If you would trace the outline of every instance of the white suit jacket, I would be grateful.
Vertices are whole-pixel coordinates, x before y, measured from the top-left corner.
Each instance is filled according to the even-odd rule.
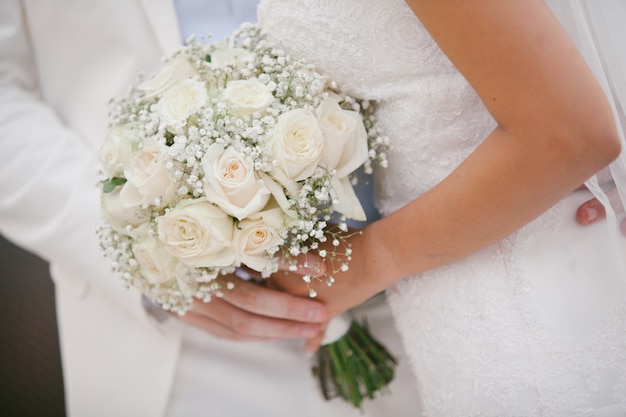
[[[0,232],[13,241],[49,261],[55,285],[68,414],[73,417],[159,417],[166,411],[181,346],[182,325],[175,319],[159,323],[144,311],[137,292],[123,288],[120,279],[110,273],[110,265],[101,254],[94,231],[100,221],[97,154],[106,132],[108,99],[122,94],[142,72],[151,73],[160,67],[161,57],[174,51],[181,43],[176,15],[171,0],[0,0]],[[410,416],[416,412],[411,377],[407,367],[400,370],[399,382],[405,377],[406,384],[397,383],[390,401],[397,408],[402,408],[405,400],[414,406],[403,410]],[[304,415],[359,415],[342,404],[327,405],[320,399],[302,405]],[[305,383],[308,369],[295,371],[282,381],[283,386],[305,392],[317,389]],[[284,350],[270,348],[261,348],[279,364]],[[245,385],[246,369],[231,368],[233,378]],[[253,390],[241,386],[249,407],[254,410]],[[271,401],[301,401],[279,393]],[[389,313],[384,313],[385,331],[392,332]],[[250,347],[245,353],[249,364],[254,362],[254,348]],[[384,407],[381,415],[401,415]],[[232,353],[230,361],[237,364],[239,353]],[[228,353],[231,345],[222,345],[220,351]],[[292,355],[291,364],[300,360]],[[255,369],[262,377],[266,371]],[[274,380],[265,390],[273,389]]]
[[[160,325],[146,314],[136,292],[124,289],[119,278],[111,275],[108,263],[101,255],[94,231],[99,221],[99,201],[97,185],[97,153],[106,131],[107,99],[122,93],[137,77],[140,71],[154,71],[160,65],[160,58],[181,45],[176,17],[171,0],[1,0],[0,6],[0,231],[10,239],[49,261],[56,288],[60,336],[68,410],[71,416],[160,416],[164,410],[179,349],[181,328],[174,319]]]

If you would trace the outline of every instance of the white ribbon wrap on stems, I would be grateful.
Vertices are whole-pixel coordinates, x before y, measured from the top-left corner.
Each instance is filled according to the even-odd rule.
[[[348,313],[342,313],[344,314],[335,317],[330,321],[327,327],[324,338],[321,345],[327,345],[331,344],[335,342],[342,337],[347,333],[350,327],[352,322],[352,316]]]

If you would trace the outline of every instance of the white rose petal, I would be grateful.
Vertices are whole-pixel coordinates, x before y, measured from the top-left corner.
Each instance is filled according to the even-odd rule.
[[[321,130],[324,137],[324,147],[320,163],[329,168],[336,170],[337,177],[342,178],[352,173],[368,159],[368,151],[367,134],[363,122],[362,117],[358,112],[342,109],[335,99],[329,98],[322,102],[318,108],[318,118]]]
[[[267,203],[271,194],[264,181],[257,177],[252,159],[230,148],[225,151],[223,146],[219,144],[213,144],[208,148],[202,161],[205,177],[205,194],[208,200],[218,205],[227,213],[240,220],[263,209]]]
[[[277,251],[283,240],[279,235],[279,231],[282,223],[282,211],[277,208],[258,213],[254,216],[239,223],[238,227],[235,234],[235,243],[241,262],[250,268],[268,275],[276,271],[278,266],[277,259],[271,256]]]
[[[236,259],[232,244],[234,229],[234,224],[232,220],[227,214],[204,199],[187,199],[180,202],[172,209],[158,219],[158,237],[164,245],[166,250],[187,265],[194,267],[222,267],[233,266]]]
[[[275,201],[279,206],[282,209],[283,213],[286,217],[284,220],[291,224],[294,222],[297,222],[297,213],[292,209],[289,201],[282,186],[271,178],[272,177],[266,175],[262,177],[266,186],[270,191]]]
[[[362,221],[366,220],[364,211],[355,193],[348,176],[360,167],[368,158],[367,134],[363,122],[362,117],[358,112],[342,109],[334,98],[330,97],[323,101],[318,108],[318,118],[324,138],[324,147],[320,163],[330,169],[335,170],[335,175],[331,180],[333,188],[331,192],[335,201],[333,209],[352,219]]]
[[[143,148],[131,155],[127,162],[124,171],[124,176],[127,180],[120,193],[120,201],[123,207],[132,207],[144,204],[152,203],[156,198],[165,198],[167,201],[173,193],[173,185],[163,163],[163,155],[165,151],[162,146],[153,141],[144,141]]]
[[[366,215],[350,181],[349,177],[339,178],[334,176],[331,180],[332,189],[331,192],[335,201],[332,206],[334,210],[344,215],[348,218],[359,221],[366,221]]]
[[[230,81],[226,87],[222,94],[227,103],[229,111],[232,115],[238,116],[242,116],[250,114],[254,112],[261,112],[274,102],[274,97],[271,91],[267,86],[256,79],[252,78],[251,79]]]
[[[149,99],[163,92],[175,84],[179,82],[194,76],[198,73],[184,56],[178,56],[170,62],[156,74],[152,77],[139,84],[138,89],[144,92],[144,100]]]
[[[280,115],[271,137],[271,141],[273,156],[277,163],[275,175],[277,179],[289,188],[289,181],[299,181],[310,177],[313,173],[320,160],[324,143],[322,134],[317,119],[310,111],[303,109],[296,109]]]
[[[102,165],[109,177],[118,177],[122,175],[124,170],[124,165],[130,157],[133,151],[133,144],[131,139],[134,135],[134,129],[126,125],[115,126],[109,130],[107,136],[100,149],[99,155],[99,159]]]
[[[139,270],[142,276],[150,283],[155,285],[162,284],[178,279],[181,273],[178,260],[166,252],[162,244],[156,239],[149,234],[145,234],[136,240],[132,248],[133,253],[139,264]]]
[[[188,117],[198,111],[206,105],[209,95],[205,84],[195,79],[186,79],[174,85],[165,91],[157,103],[155,108],[160,118],[170,126],[174,126],[178,124],[183,123],[188,119]]]
[[[121,204],[120,197],[120,187],[118,187],[108,193],[102,193],[101,198],[101,210],[103,219],[110,224],[112,228],[120,233],[126,234],[126,226],[136,226],[149,220],[150,218],[150,211],[141,209],[138,207],[125,207]]]

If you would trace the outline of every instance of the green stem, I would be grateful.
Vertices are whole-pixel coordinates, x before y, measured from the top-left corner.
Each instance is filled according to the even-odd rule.
[[[365,396],[371,399],[375,398],[375,394],[386,387],[393,378],[396,360],[381,343],[375,340],[369,332],[367,323],[360,324],[353,320],[347,334],[331,344],[321,347],[317,355],[318,363],[315,369],[325,398],[341,397],[359,409]]]

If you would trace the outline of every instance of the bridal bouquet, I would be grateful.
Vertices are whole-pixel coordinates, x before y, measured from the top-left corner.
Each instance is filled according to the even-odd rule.
[[[183,314],[191,308],[194,297],[207,302],[225,292],[217,278],[244,266],[268,277],[277,270],[281,262],[296,270],[298,255],[313,253],[327,260],[331,268],[323,277],[310,274],[303,277],[312,297],[316,295],[312,282],[333,283],[333,273],[348,268],[350,250],[345,219],[365,220],[365,215],[353,189],[354,173],[362,164],[368,172],[373,162],[386,164],[387,140],[376,126],[371,105],[342,93],[335,83],[303,61],[295,59],[270,42],[256,25],[245,24],[222,42],[202,43],[190,38],[187,45],[166,60],[162,71],[141,80],[122,97],[111,101],[110,130],[99,155],[104,169],[101,198],[104,223],[98,232],[102,249],[127,286],[133,286],[167,310]],[[353,322],[359,336],[351,337],[353,344],[336,352],[320,368],[325,393],[342,395],[358,406],[363,398],[387,384],[393,376],[393,358],[367,334],[367,329]],[[361,345],[365,360],[360,368],[342,369],[338,355],[351,356]],[[328,388],[328,367],[333,369],[335,388]],[[333,241],[332,254],[321,249],[322,242]]]

